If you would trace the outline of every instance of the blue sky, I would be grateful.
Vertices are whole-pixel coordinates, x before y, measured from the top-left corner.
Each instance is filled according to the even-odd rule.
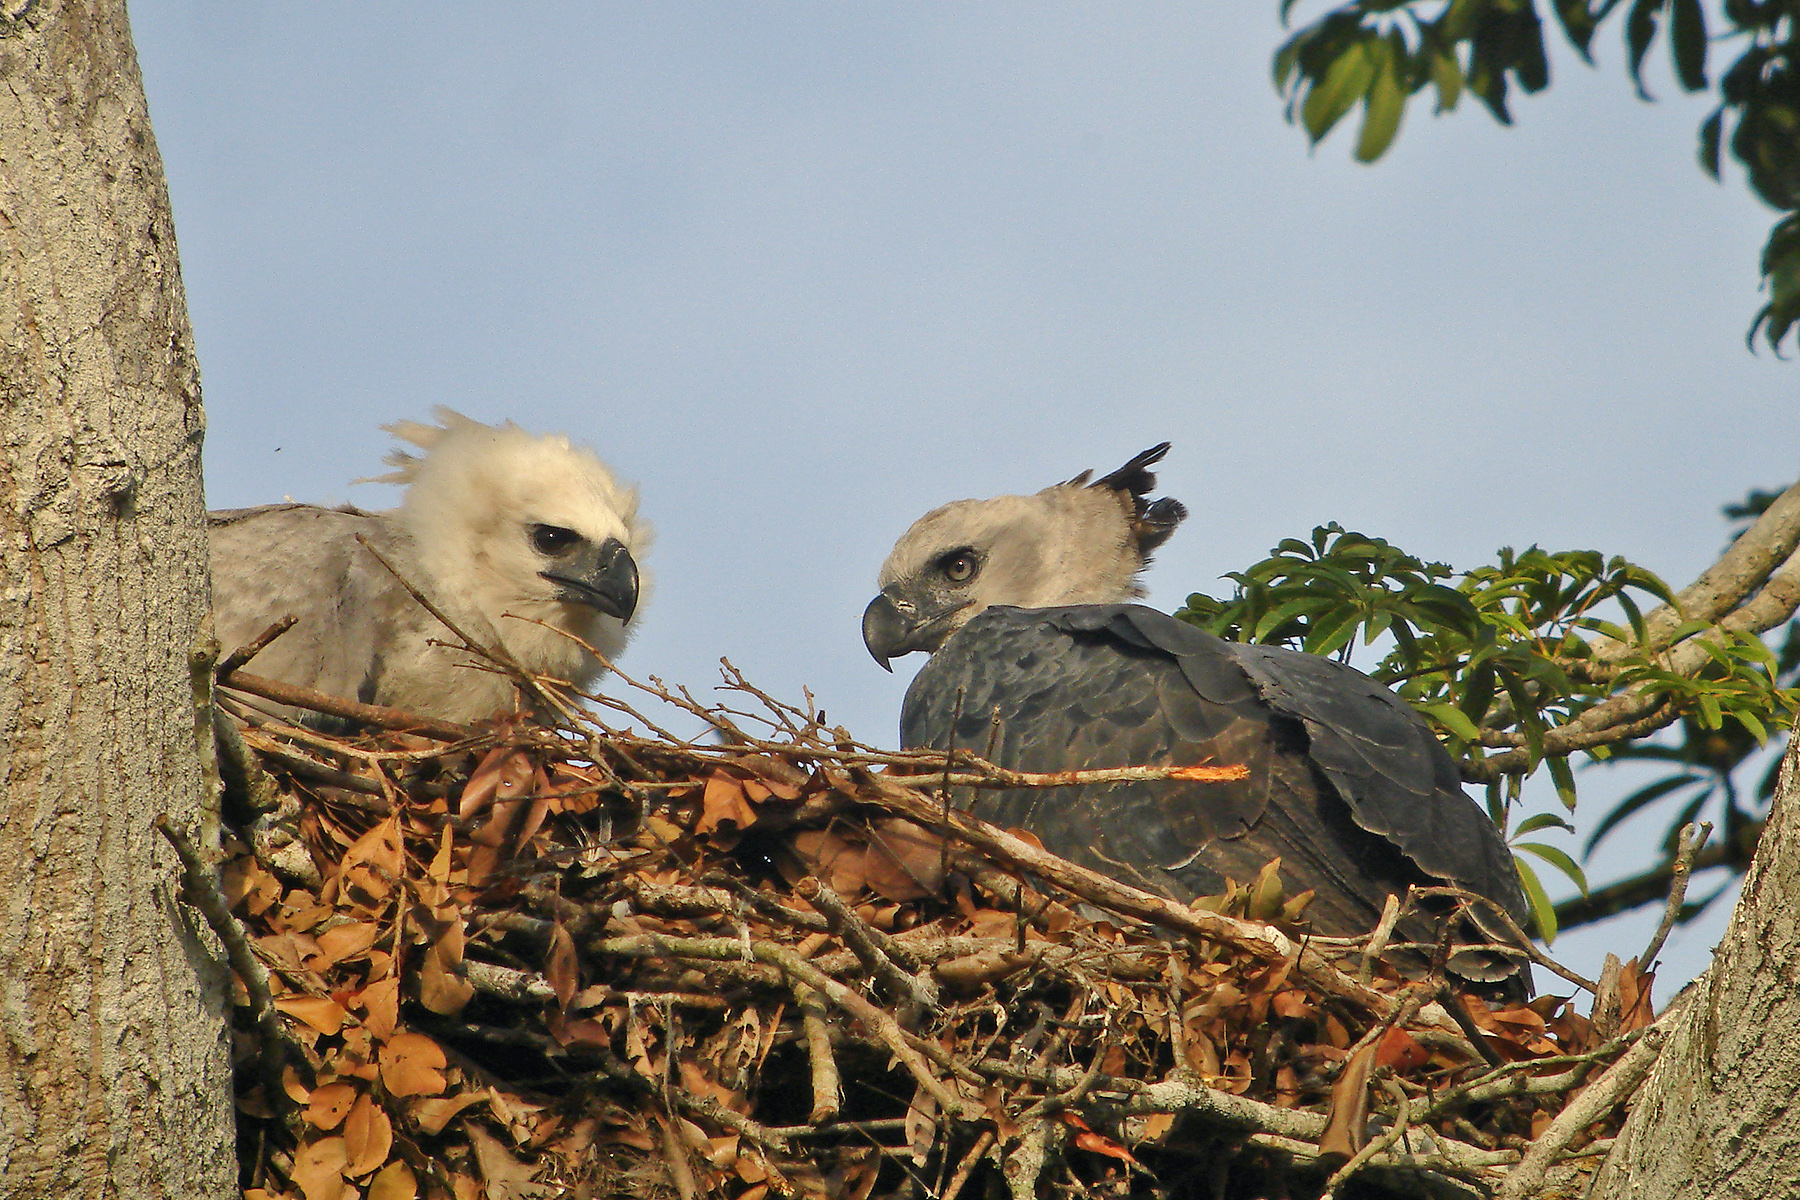
[[[659,541],[645,560],[656,581],[624,668],[705,689],[724,654],[766,689],[796,698],[804,685],[863,739],[891,740],[909,669],[885,676],[861,648],[857,621],[887,547],[925,509],[954,498],[1034,489],[1170,439],[1162,485],[1194,512],[1151,571],[1152,602],[1165,608],[1329,519],[1466,567],[1503,545],[1600,548],[1685,583],[1722,548],[1721,503],[1795,478],[1800,438],[1796,367],[1745,351],[1742,335],[1759,303],[1755,258],[1773,217],[1733,179],[1717,186],[1694,166],[1694,130],[1708,108],[1652,69],[1656,105],[1632,98],[1615,29],[1597,39],[1598,70],[1555,47],[1551,92],[1514,101],[1516,128],[1502,129],[1474,105],[1442,119],[1417,106],[1385,161],[1360,167],[1341,132],[1314,152],[1282,117],[1267,66],[1282,31],[1269,4],[804,4],[274,5],[235,0],[160,0],[133,5],[133,28],[170,184],[209,417],[207,492],[214,508],[291,498],[386,507],[393,489],[347,482],[380,472],[384,423],[446,404],[479,418],[571,433],[639,484]],[[1558,944],[1591,970],[1608,947],[1629,957],[1647,938],[1649,915]],[[1717,922],[1676,935],[1661,988],[1703,965]],[[1648,849],[1648,831],[1622,836],[1601,878]],[[1620,785],[1588,773],[1592,811]]]

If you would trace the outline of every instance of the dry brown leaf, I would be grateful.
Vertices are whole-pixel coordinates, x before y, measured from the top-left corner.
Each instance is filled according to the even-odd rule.
[[[451,1120],[468,1107],[488,1099],[488,1093],[484,1090],[462,1093],[451,1097],[416,1099],[409,1108],[410,1115],[422,1131],[434,1135],[441,1133]]]
[[[290,1174],[291,1180],[301,1188],[306,1200],[343,1200],[346,1194],[354,1195],[356,1191],[343,1179],[342,1170],[347,1160],[344,1140],[340,1137],[331,1137],[314,1142],[302,1147],[295,1155],[293,1168]]]
[[[417,1182],[411,1169],[404,1161],[396,1159],[385,1166],[375,1175],[369,1186],[366,1200],[417,1200]]]
[[[1369,1079],[1374,1066],[1376,1046],[1370,1045],[1361,1048],[1345,1063],[1331,1092],[1327,1125],[1319,1143],[1320,1157],[1342,1162],[1352,1158],[1365,1143],[1369,1103]]]
[[[755,822],[756,814],[746,795],[744,782],[724,772],[714,772],[707,777],[703,796],[700,816],[695,828],[695,833],[702,836],[712,833],[725,823],[730,823],[736,832],[741,832]]]
[[[561,923],[557,922],[552,927],[549,947],[545,959],[545,977],[555,993],[560,1006],[565,1012],[579,987],[579,975],[575,946],[572,937]]]
[[[390,893],[402,874],[403,852],[398,816],[394,815],[374,824],[345,851],[339,865],[338,878],[352,889],[356,899],[371,903],[381,903]]]
[[[399,981],[398,977],[389,977],[369,984],[351,998],[351,1003],[364,1011],[363,1025],[376,1040],[385,1041],[392,1037],[398,1022]]]
[[[366,952],[381,935],[381,927],[371,922],[346,922],[323,932],[316,939],[319,953],[308,965],[317,970],[358,957]]]
[[[278,1010],[301,1021],[309,1027],[323,1034],[336,1034],[348,1018],[348,1014],[336,1000],[326,997],[299,995],[276,997],[274,1004]]]
[[[256,938],[255,942],[270,962],[292,974],[302,974],[311,971],[306,962],[310,959],[316,959],[319,953],[316,941],[305,934],[290,931]]]
[[[428,947],[423,959],[419,979],[419,1000],[430,1011],[447,1016],[458,1015],[473,997],[476,989],[466,979],[445,965],[443,952],[437,944]]]
[[[463,790],[459,804],[459,815],[465,817],[480,811],[497,800],[506,801],[522,796],[535,775],[531,758],[525,751],[501,745],[490,751],[471,775]]]
[[[904,902],[938,894],[942,888],[944,860],[942,839],[910,821],[900,818],[886,818],[872,823],[869,832],[869,852],[864,863],[867,886],[891,901]]]
[[[453,862],[453,830],[447,823],[442,829],[439,847],[428,869],[428,877],[440,884],[448,883]]]
[[[229,907],[235,911],[242,905],[245,912],[252,916],[259,916],[281,899],[282,887],[279,881],[252,856],[245,855],[229,861],[221,871],[220,885]]]
[[[1160,1142],[1175,1125],[1175,1113],[1152,1113],[1143,1119],[1142,1130],[1143,1140],[1150,1142]]]
[[[1078,1130],[1074,1140],[1076,1147],[1135,1165],[1136,1160],[1125,1147],[1116,1141],[1090,1129],[1082,1118],[1071,1112],[1064,1112],[1061,1119]]]
[[[348,1161],[344,1173],[353,1178],[365,1176],[386,1162],[393,1143],[393,1132],[389,1116],[366,1093],[351,1110],[344,1123],[344,1136]]]
[[[430,1037],[414,1032],[402,1032],[394,1035],[381,1049],[380,1070],[382,1080],[390,1093],[398,1098],[442,1093],[447,1083],[442,1069],[448,1064],[443,1051]]]
[[[938,1105],[934,1098],[921,1087],[917,1087],[905,1115],[904,1122],[905,1136],[915,1165],[923,1166],[927,1162],[931,1148],[936,1139]]]
[[[1389,1029],[1379,1043],[1374,1065],[1393,1068],[1398,1071],[1405,1072],[1417,1069],[1429,1061],[1430,1053],[1402,1027],[1394,1026]]]
[[[525,1200],[549,1194],[552,1189],[532,1183],[534,1168],[516,1158],[506,1145],[475,1123],[465,1126],[465,1131],[473,1148],[490,1200]]]
[[[310,1124],[322,1130],[333,1130],[343,1121],[357,1100],[357,1089],[348,1083],[334,1082],[315,1088],[308,1099],[305,1117]]]

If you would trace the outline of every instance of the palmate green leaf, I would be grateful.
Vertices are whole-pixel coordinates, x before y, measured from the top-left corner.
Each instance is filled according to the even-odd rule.
[[[1419,710],[1465,742],[1474,743],[1479,739],[1479,730],[1460,709],[1449,703],[1418,704]]]
[[[1375,37],[1366,37],[1351,42],[1342,50],[1321,79],[1312,84],[1301,107],[1302,124],[1315,145],[1368,91],[1377,70],[1373,48],[1381,43]]]
[[[1669,31],[1672,56],[1677,78],[1683,88],[1690,92],[1704,90],[1708,85],[1705,67],[1707,52],[1707,37],[1705,19],[1700,0],[1670,0],[1670,16]]]
[[[1559,798],[1566,809],[1571,812],[1575,810],[1577,799],[1573,774],[1566,756],[1550,756],[1545,760]]]
[[[1530,853],[1550,863],[1575,883],[1584,895],[1589,891],[1584,871],[1572,857],[1558,847],[1542,843],[1514,843],[1515,850]]]
[[[1761,268],[1770,293],[1770,300],[1757,314],[1745,339],[1753,345],[1758,331],[1762,330],[1769,347],[1778,354],[1789,330],[1800,324],[1800,215],[1789,215],[1774,227],[1762,253]]]
[[[1362,613],[1355,609],[1345,609],[1333,615],[1327,616],[1315,621],[1306,636],[1303,648],[1309,653],[1321,656],[1330,656],[1351,642],[1362,623]]]
[[[1405,48],[1396,32],[1387,39],[1374,45],[1380,51],[1378,67],[1364,100],[1364,114],[1354,155],[1358,161],[1368,163],[1377,160],[1391,144],[1398,132],[1407,100],[1407,92],[1399,77],[1405,58]]]
[[[1650,96],[1643,84],[1641,73],[1642,63],[1656,32],[1659,17],[1664,6],[1664,0],[1634,0],[1626,21],[1626,36],[1629,72],[1640,99],[1651,100]]]
[[[1555,813],[1537,813],[1521,821],[1514,831],[1514,837],[1521,836],[1546,828],[1556,828],[1565,832],[1574,833],[1574,826]]]
[[[1437,96],[1435,114],[1443,114],[1454,110],[1459,102],[1463,85],[1463,72],[1460,64],[1453,53],[1435,48],[1427,52],[1430,77]]]
[[[1558,924],[1553,905],[1539,880],[1536,872],[1522,856],[1515,852],[1513,859],[1535,923],[1537,935],[1548,945],[1552,945],[1558,931]]]

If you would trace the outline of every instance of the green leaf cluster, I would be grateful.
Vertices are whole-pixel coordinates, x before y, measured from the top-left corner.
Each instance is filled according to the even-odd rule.
[[[1383,657],[1370,673],[1399,692],[1432,723],[1469,778],[1487,781],[1490,812],[1505,831],[1523,780],[1541,768],[1548,773],[1564,808],[1572,811],[1577,800],[1571,753],[1602,759],[1613,752],[1609,744],[1587,744],[1579,752],[1558,744],[1555,733],[1630,688],[1648,694],[1647,701],[1712,733],[1729,729],[1759,745],[1776,728],[1790,727],[1800,694],[1783,682],[1777,657],[1759,638],[1699,622],[1679,627],[1663,642],[1703,645],[1708,665],[1696,675],[1679,674],[1631,647],[1647,644],[1644,609],[1674,602],[1669,589],[1655,574],[1623,559],[1590,551],[1500,550],[1495,563],[1463,571],[1409,554],[1386,541],[1333,524],[1316,528],[1309,540],[1285,539],[1263,561],[1227,577],[1236,585],[1230,597],[1193,594],[1176,616],[1229,640],[1282,644],[1347,660],[1354,645],[1382,643]],[[1524,816],[1510,834],[1516,851],[1552,865],[1585,889],[1585,880],[1572,857],[1552,845],[1519,839],[1548,827],[1570,828],[1558,812]],[[1514,854],[1544,935],[1554,936],[1555,916],[1530,864]],[[1620,648],[1603,659],[1593,649],[1600,639]]]
[[[1800,0],[1725,0],[1714,25],[1698,0],[1543,0],[1504,0],[1355,0],[1339,4],[1298,30],[1278,49],[1273,63],[1275,84],[1287,99],[1287,117],[1300,122],[1315,145],[1357,105],[1363,107],[1355,154],[1360,161],[1373,162],[1394,142],[1409,98],[1430,86],[1438,113],[1454,110],[1464,89],[1475,95],[1499,122],[1511,124],[1507,103],[1510,86],[1536,93],[1551,81],[1543,26],[1552,18],[1582,59],[1591,63],[1591,42],[1602,22],[1621,9],[1628,73],[1641,98],[1649,99],[1642,68],[1659,34],[1667,41],[1673,77],[1689,92],[1709,88],[1709,51],[1728,42],[1742,52],[1718,79],[1720,104],[1701,126],[1699,156],[1703,167],[1717,179],[1727,144],[1759,198],[1789,215],[1774,226],[1760,262],[1769,298],[1749,329],[1752,342],[1759,331],[1775,351],[1800,320],[1800,159]],[[1296,0],[1281,0],[1281,17],[1287,22]]]

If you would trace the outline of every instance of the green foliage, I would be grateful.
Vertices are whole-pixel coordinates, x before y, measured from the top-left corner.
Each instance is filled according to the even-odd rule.
[[[1789,727],[1800,698],[1782,664],[1760,639],[1700,622],[1676,628],[1672,640],[1705,647],[1708,662],[1697,677],[1670,672],[1660,661],[1631,649],[1647,639],[1643,611],[1674,600],[1666,584],[1643,567],[1591,551],[1501,550],[1495,563],[1463,572],[1413,556],[1385,541],[1332,525],[1315,528],[1310,540],[1286,539],[1263,561],[1229,576],[1237,587],[1226,599],[1195,593],[1176,615],[1226,639],[1288,645],[1347,661],[1359,637],[1365,647],[1382,640],[1385,653],[1370,673],[1403,695],[1433,724],[1470,779],[1488,781],[1489,808],[1503,831],[1508,828],[1523,778],[1546,769],[1564,809],[1577,803],[1571,753],[1602,759],[1617,751],[1603,743],[1575,752],[1557,742],[1557,732],[1630,687],[1650,693],[1702,733],[1760,745],[1774,728]],[[1519,839],[1548,827],[1570,828],[1553,812],[1520,819],[1510,833],[1520,871],[1545,936],[1554,935],[1555,917],[1524,853],[1550,865],[1586,887],[1575,861],[1554,846]],[[1603,659],[1594,652],[1596,639],[1610,639],[1618,648]]]
[[[1550,73],[1539,0],[1351,0],[1298,29],[1274,55],[1275,86],[1287,97],[1289,120],[1298,119],[1315,145],[1360,103],[1363,113],[1354,155],[1372,163],[1393,143],[1410,97],[1430,85],[1438,113],[1454,110],[1464,90],[1473,93],[1502,124],[1512,122],[1507,106],[1511,86],[1533,93],[1549,85]],[[1800,203],[1800,0],[1724,0],[1721,28],[1710,28],[1702,0],[1547,0],[1542,6],[1583,60],[1591,62],[1591,41],[1601,23],[1622,7],[1628,73],[1640,96],[1648,101],[1642,66],[1662,33],[1675,79],[1687,91],[1707,90],[1709,49],[1732,42],[1743,51],[1718,79],[1720,104],[1700,128],[1700,162],[1717,179],[1726,144],[1759,198],[1789,215],[1774,227],[1760,262],[1769,297],[1748,332],[1752,342],[1759,331],[1775,351],[1800,320]],[[1288,20],[1295,0],[1281,0],[1281,18]]]

